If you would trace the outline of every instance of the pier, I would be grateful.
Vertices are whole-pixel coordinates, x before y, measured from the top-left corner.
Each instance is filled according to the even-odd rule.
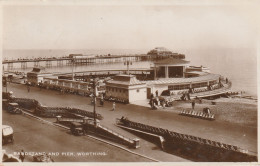
[[[68,57],[61,57],[55,58],[57,57],[47,58],[38,58],[30,59],[20,58],[13,60],[3,60],[2,63],[4,66],[6,63],[8,71],[9,70],[11,70],[15,69],[14,64],[20,64],[20,68],[25,69],[30,65],[27,64],[33,64],[34,67],[44,66],[47,67],[57,66],[70,65],[81,65],[85,64],[102,63],[114,63],[118,62],[135,61],[143,61],[148,60],[152,57],[149,55],[144,54],[140,54],[138,55],[102,55],[90,56],[76,57],[77,58],[66,56]]]

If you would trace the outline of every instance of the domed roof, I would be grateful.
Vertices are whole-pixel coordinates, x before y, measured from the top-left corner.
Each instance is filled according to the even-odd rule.
[[[151,55],[165,55],[172,54],[172,52],[164,47],[156,47],[156,48],[151,50],[146,54]]]

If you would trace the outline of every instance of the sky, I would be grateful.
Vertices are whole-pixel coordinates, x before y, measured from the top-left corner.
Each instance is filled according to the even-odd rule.
[[[215,5],[176,5],[172,4],[167,6],[163,4],[159,5],[99,5],[95,6],[89,5],[51,5],[4,5],[2,14],[3,30],[3,49],[150,49],[159,46],[178,49],[189,48],[193,49],[206,48],[255,48],[257,42],[258,16],[255,4],[248,4]]]

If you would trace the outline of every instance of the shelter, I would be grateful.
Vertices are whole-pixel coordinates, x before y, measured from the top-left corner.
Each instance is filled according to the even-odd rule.
[[[106,86],[106,97],[111,97],[126,100],[130,103],[136,101],[141,100],[145,100],[146,98],[146,83],[144,83],[136,79],[136,76],[132,75],[117,75],[111,80],[107,81]]]
[[[168,58],[156,61],[154,64],[155,64],[154,69],[154,77],[155,79],[160,78],[177,78],[184,77],[184,73],[188,64],[189,64],[189,61],[184,60],[180,59],[176,59],[176,58],[171,57],[169,58]]]
[[[39,82],[43,82],[43,78],[48,76],[52,76],[53,74],[46,71],[44,67],[34,67],[32,71],[27,73],[27,81],[31,83],[33,85],[37,85]]]

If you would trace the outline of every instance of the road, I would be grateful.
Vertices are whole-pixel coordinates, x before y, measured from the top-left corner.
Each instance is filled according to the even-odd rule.
[[[152,161],[147,159],[130,153],[110,145],[97,141],[85,136],[74,136],[68,131],[64,129],[47,124],[30,117],[22,115],[16,115],[3,111],[3,124],[8,125],[13,127],[14,131],[14,143],[5,144],[3,147],[7,152],[14,155],[22,149],[29,154],[29,153],[38,153],[42,152],[51,153],[54,161],[64,162],[68,161],[73,162],[93,162],[97,161],[102,162],[121,162],[125,161],[132,162],[147,162]],[[32,156],[27,155],[24,161],[32,161]]]

